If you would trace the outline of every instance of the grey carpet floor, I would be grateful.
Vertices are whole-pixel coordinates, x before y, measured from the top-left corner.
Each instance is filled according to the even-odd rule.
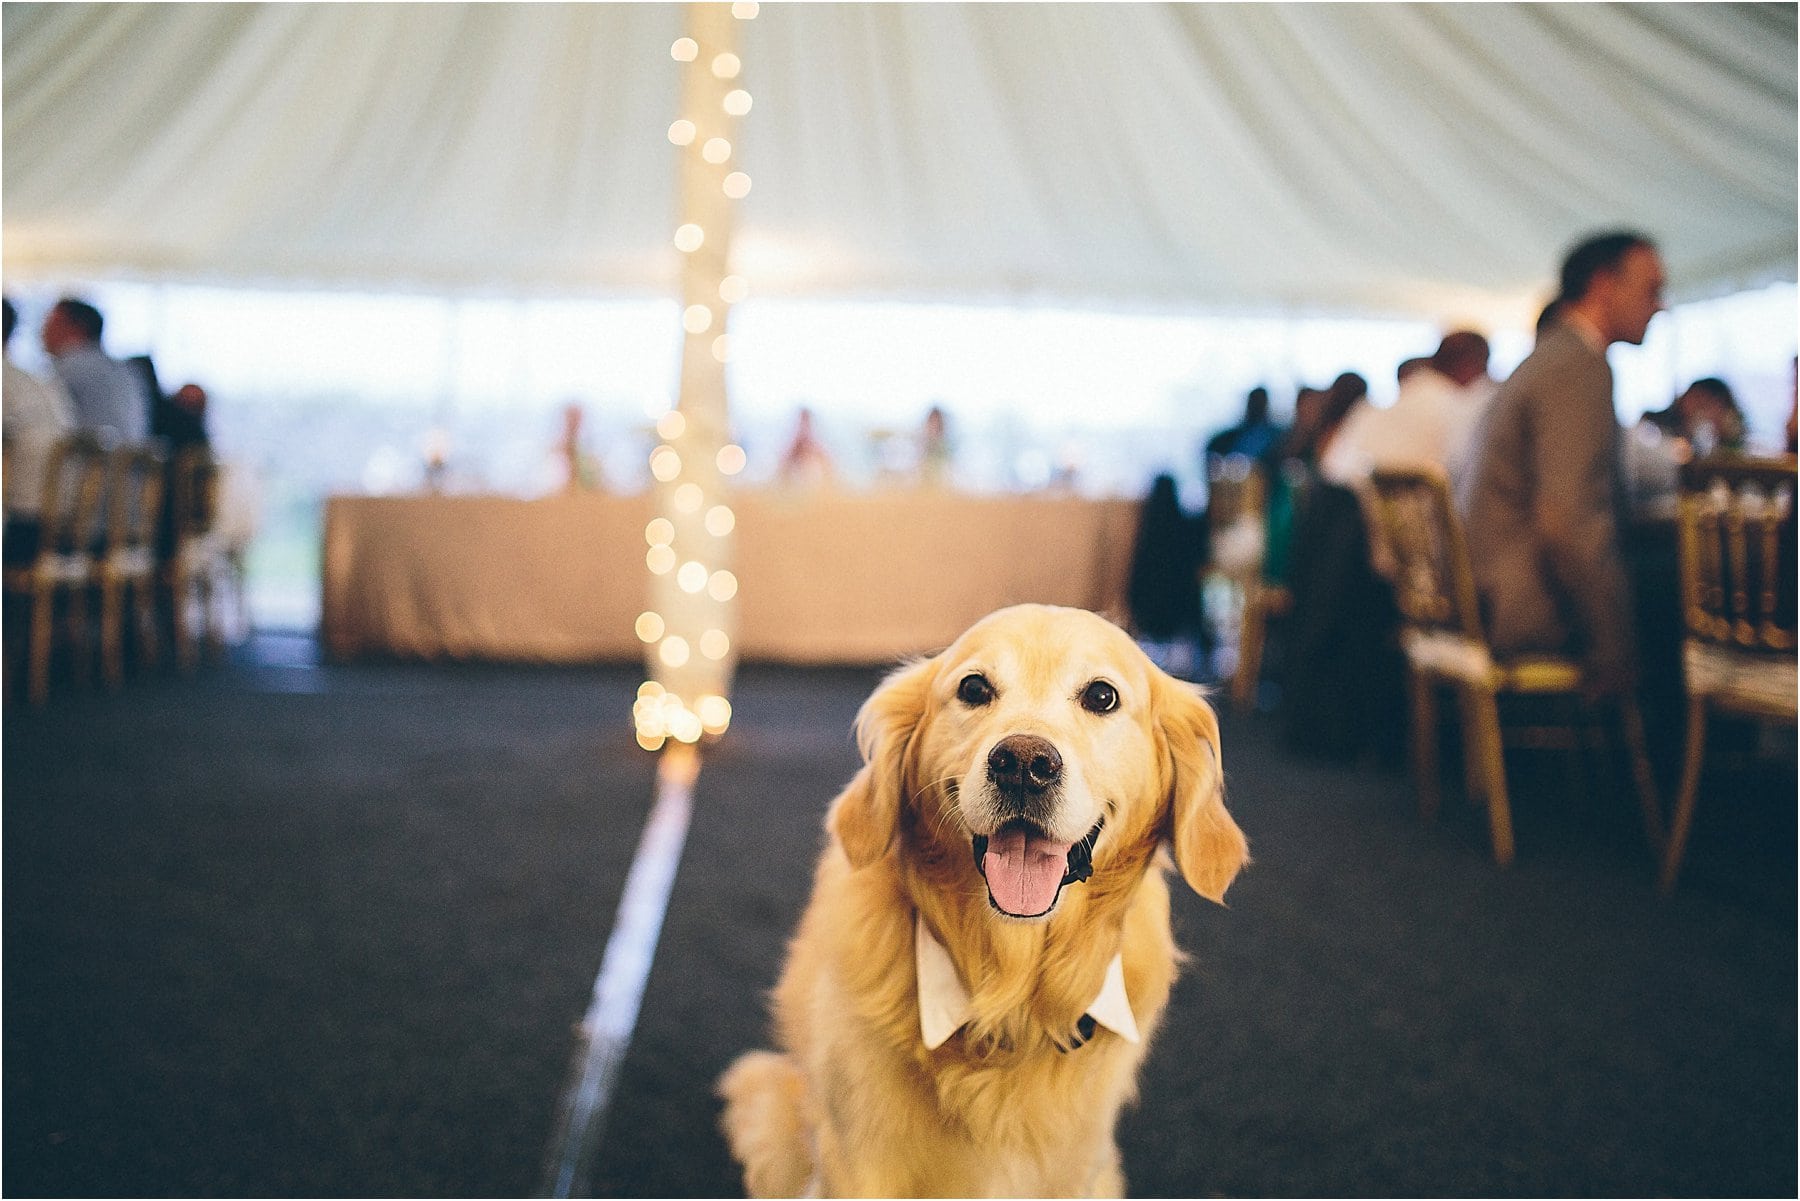
[[[8,704],[4,724],[4,1191],[9,1195],[526,1196],[536,1188],[580,1020],[651,791],[652,762],[628,737],[635,670],[373,665],[313,669],[303,648],[181,678],[141,678],[119,696],[61,694],[41,713]],[[1680,892],[1659,900],[1627,796],[1572,792],[1555,756],[1515,756],[1520,862],[1502,873],[1487,859],[1483,823],[1452,796],[1438,826],[1420,826],[1402,774],[1296,759],[1269,717],[1225,718],[1229,799],[1258,857],[1221,909],[1184,894],[1176,904],[1177,937],[1193,954],[1120,1135],[1133,1194],[1151,1196],[1795,1195],[1795,790],[1791,747],[1721,759]],[[601,1135],[592,1191],[613,1196],[723,1196],[740,1187],[717,1134],[711,1082],[735,1054],[765,1041],[764,999],[807,886],[825,805],[856,765],[848,723],[877,673],[746,668],[731,736],[705,760],[690,835],[637,1031]]]

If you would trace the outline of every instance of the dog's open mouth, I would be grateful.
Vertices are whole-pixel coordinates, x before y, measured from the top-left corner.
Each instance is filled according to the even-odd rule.
[[[1043,916],[1053,908],[1063,885],[1087,880],[1092,874],[1092,851],[1104,824],[1104,817],[1081,840],[1071,843],[1053,839],[1037,825],[1019,819],[1008,822],[991,836],[974,835],[973,854],[977,868],[987,881],[992,906],[1005,915],[1023,918]]]

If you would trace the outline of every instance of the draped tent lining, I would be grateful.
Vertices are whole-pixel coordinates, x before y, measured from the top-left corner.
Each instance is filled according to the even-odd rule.
[[[745,28],[745,86],[756,98],[733,159],[755,182],[740,208],[739,267],[760,293],[1403,312],[1439,318],[1521,312],[1541,298],[1561,250],[1597,226],[1636,225],[1661,241],[1677,299],[1795,277],[1796,169],[1795,9],[1792,5],[770,4]],[[512,292],[673,293],[678,267],[672,229],[675,5],[5,4],[4,15],[4,264],[9,277],[86,274]]]

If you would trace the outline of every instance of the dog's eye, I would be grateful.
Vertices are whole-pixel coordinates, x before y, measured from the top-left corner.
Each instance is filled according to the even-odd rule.
[[[977,673],[964,677],[959,683],[957,695],[962,702],[972,707],[979,707],[988,704],[994,697],[994,689],[985,676]]]
[[[1115,687],[1104,680],[1095,680],[1086,686],[1080,697],[1082,707],[1097,714],[1110,712],[1118,707],[1119,697]]]

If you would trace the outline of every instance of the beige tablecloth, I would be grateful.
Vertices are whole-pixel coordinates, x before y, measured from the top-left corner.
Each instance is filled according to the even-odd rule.
[[[943,647],[980,615],[1009,604],[1035,600],[1120,614],[1136,523],[1136,503],[1045,497],[980,497],[921,491],[860,494],[745,493],[737,497],[738,652],[742,658],[803,663],[879,663]],[[651,498],[572,493],[531,501],[491,496],[332,497],[326,502],[321,633],[328,653],[338,660],[366,655],[560,662],[636,660],[644,654],[633,628],[647,595],[644,526],[652,514]]]

